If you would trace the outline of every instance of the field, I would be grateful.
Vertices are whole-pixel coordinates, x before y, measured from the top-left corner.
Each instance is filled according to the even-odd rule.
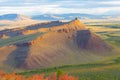
[[[91,30],[97,34],[108,43],[112,46],[115,51],[114,55],[112,55],[107,57],[103,57],[104,55],[100,57],[87,54],[81,54],[82,58],[84,56],[86,56],[87,60],[91,60],[92,57],[101,58],[101,61],[97,61],[92,63],[79,64],[73,65],[65,65],[58,67],[49,68],[43,69],[23,71],[18,70],[17,74],[20,75],[27,77],[30,77],[32,75],[41,74],[45,74],[45,76],[47,76],[51,74],[53,74],[60,70],[63,74],[68,74],[79,78],[79,80],[120,80],[120,50],[119,51],[120,45],[120,24],[116,23],[114,24],[110,23],[112,24],[107,23],[109,24],[102,23],[98,25],[97,23],[90,23],[85,25],[89,26],[87,28]],[[17,43],[24,42],[31,40],[42,34],[43,33],[36,33],[38,34],[34,34],[25,36],[20,36],[4,40],[0,40],[0,47],[3,46]]]
[[[52,73],[53,75],[56,74],[58,75],[59,74],[64,76],[61,76],[65,78],[63,79],[59,79],[62,80],[77,80],[78,77],[78,80],[120,80],[120,67],[119,69],[120,65],[120,57],[119,57],[115,59],[111,59],[110,63],[106,63],[104,62],[92,64],[76,65],[69,65],[58,67],[44,69],[27,71],[19,72],[16,74],[17,73],[13,74],[14,73],[8,74],[11,79],[11,75],[13,78],[16,77],[20,78],[20,79],[17,80],[24,80],[22,79],[21,78],[21,76],[28,79],[28,80],[35,79],[42,80],[42,78],[40,78],[45,76],[46,77],[47,77],[51,75]],[[55,80],[57,79],[49,79],[51,80]],[[67,78],[70,77],[69,79]],[[67,77],[66,75],[67,73]],[[55,78],[55,76],[53,77]],[[43,75],[44,73],[44,76]]]
[[[42,74],[42,73],[46,74],[46,76],[55,72],[58,70],[64,71],[63,72],[64,74],[68,74],[71,75],[76,76],[78,77],[79,75],[79,80],[119,80],[120,78],[120,71],[119,66],[120,68],[119,59],[115,59],[114,61],[113,59],[113,63],[105,64],[99,64],[101,63],[97,64],[92,64],[78,65],[74,65],[64,66],[52,68],[45,69],[39,70],[30,71],[19,73],[20,75],[29,76],[35,74]]]
[[[112,43],[116,46],[116,45],[120,46],[120,24],[117,22],[111,23],[113,22],[94,22],[90,23],[86,23],[86,25],[89,27],[86,27],[94,32],[97,32],[95,33],[102,37],[102,39],[106,40],[107,42]]]

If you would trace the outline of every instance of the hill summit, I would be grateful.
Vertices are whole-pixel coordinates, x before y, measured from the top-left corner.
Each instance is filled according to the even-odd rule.
[[[56,31],[53,33],[59,34],[57,33],[63,34],[64,32],[63,38],[66,34],[68,38],[74,41],[75,44],[82,49],[87,49],[93,51],[99,51],[97,52],[102,51],[107,51],[111,50],[111,47],[105,42],[100,37],[90,30],[86,28],[84,24],[77,18],[75,18],[75,19],[69,22],[58,26],[54,26],[48,29],[51,31]],[[34,39],[33,42],[33,43],[37,43],[39,40],[39,39],[41,40],[41,38],[38,37],[38,38]],[[43,38],[46,34],[42,36]],[[47,34],[49,34],[48,32]],[[51,36],[52,38],[52,35]]]

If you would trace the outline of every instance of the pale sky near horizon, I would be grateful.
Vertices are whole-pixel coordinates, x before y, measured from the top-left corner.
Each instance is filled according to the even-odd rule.
[[[116,15],[115,14],[119,15],[120,13],[120,0],[0,0],[0,15],[5,14],[11,13],[24,14],[28,15],[49,14],[57,14],[74,13],[78,13],[95,14],[112,14]]]

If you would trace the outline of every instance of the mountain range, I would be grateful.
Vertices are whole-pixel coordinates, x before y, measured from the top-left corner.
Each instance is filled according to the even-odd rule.
[[[4,14],[6,15],[1,15],[0,18],[0,20],[9,20],[13,21],[22,20],[30,19],[30,17],[24,15],[16,14]]]
[[[2,15],[0,16],[0,20],[23,20],[27,19],[40,20],[70,20],[75,18],[76,16],[80,19],[108,19],[109,17],[114,18],[118,17],[119,15],[114,16],[116,15],[112,16],[113,15],[98,15],[84,14],[74,13],[70,13],[72,14],[44,14],[38,15],[28,16],[17,14],[8,14]]]

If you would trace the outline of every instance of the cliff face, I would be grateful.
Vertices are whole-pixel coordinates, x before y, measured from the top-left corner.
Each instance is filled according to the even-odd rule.
[[[81,31],[77,31],[77,34],[75,38],[75,41],[79,48],[80,47],[82,49],[89,50],[95,52],[99,52],[97,53],[104,51],[102,52],[107,51],[111,51],[111,47],[98,36],[94,33],[89,30],[79,30]]]

